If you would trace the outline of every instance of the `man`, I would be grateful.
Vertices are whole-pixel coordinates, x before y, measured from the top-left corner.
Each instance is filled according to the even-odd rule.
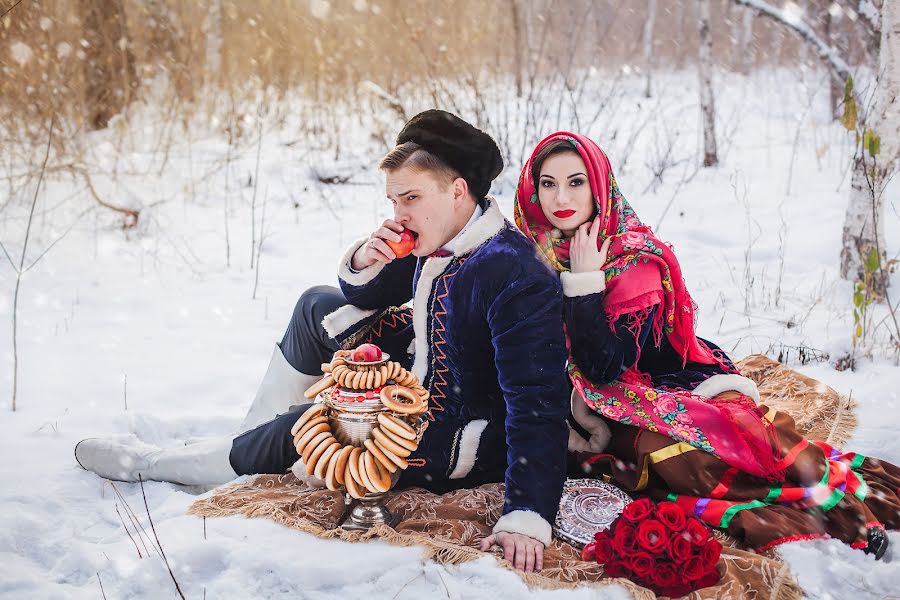
[[[518,569],[541,569],[543,547],[548,546],[565,476],[568,402],[562,322],[562,293],[558,279],[536,254],[533,245],[502,216],[495,201],[486,197],[490,184],[503,168],[499,150],[491,137],[450,113],[431,109],[413,118],[398,136],[396,147],[382,160],[388,197],[394,205],[394,215],[370,236],[353,244],[339,263],[340,290],[319,286],[304,293],[249,414],[273,416],[293,405],[335,350],[373,341],[410,369],[430,392],[431,423],[398,486],[418,485],[438,492],[495,481],[506,482],[504,513],[481,548],[499,545]],[[171,450],[136,449],[102,440],[84,440],[75,449],[80,465],[112,479],[150,478],[185,483],[221,483],[241,474],[283,472],[298,460],[289,430],[299,415],[294,410],[234,438]],[[412,255],[398,259],[386,242],[399,240],[404,228],[416,237]],[[413,311],[397,307],[413,297]]]

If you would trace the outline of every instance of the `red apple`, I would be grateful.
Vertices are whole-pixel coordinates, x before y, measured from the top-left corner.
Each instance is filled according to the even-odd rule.
[[[380,360],[382,357],[382,351],[378,346],[370,343],[366,343],[359,346],[353,350],[350,356],[350,359],[355,362],[372,362]]]
[[[409,230],[405,229],[399,233],[401,239],[397,242],[389,240],[384,240],[398,258],[403,258],[409,255],[412,251],[415,245],[415,238]]]

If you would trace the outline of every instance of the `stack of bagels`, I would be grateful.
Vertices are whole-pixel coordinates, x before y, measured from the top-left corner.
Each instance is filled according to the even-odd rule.
[[[392,486],[391,475],[408,466],[407,457],[418,448],[418,431],[409,423],[418,421],[420,416],[428,410],[429,393],[419,382],[417,377],[393,360],[379,365],[360,365],[348,360],[351,351],[338,350],[330,363],[321,365],[325,376],[304,393],[311,400],[333,387],[332,399],[341,400],[340,390],[375,391],[385,410],[377,414],[377,425],[362,447],[340,443],[333,434],[328,415],[328,405],[319,403],[307,410],[294,425],[291,431],[295,447],[302,459],[308,474],[324,480],[329,490],[338,490],[342,485],[353,498],[363,498],[366,494],[387,492]]]

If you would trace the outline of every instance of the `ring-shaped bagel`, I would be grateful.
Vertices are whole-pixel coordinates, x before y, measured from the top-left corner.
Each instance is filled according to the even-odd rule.
[[[325,411],[326,407],[323,403],[309,408],[300,416],[291,429],[291,435],[295,434],[309,420],[321,415]]]
[[[378,427],[373,429],[372,434],[373,438],[385,449],[399,457],[404,458],[408,457],[411,453],[411,451],[400,445]]]
[[[410,415],[422,413],[426,410],[427,406],[424,400],[417,394],[410,389],[400,385],[384,386],[380,393],[380,398],[383,405],[390,410],[397,413]],[[400,397],[410,401],[408,402],[401,402]]]
[[[330,433],[330,426],[326,423],[320,423],[309,428],[300,438],[295,445],[299,453],[302,455],[305,451],[309,443],[317,436],[323,433]]]
[[[410,440],[416,440],[417,435],[415,429],[407,423],[401,419],[392,415],[385,413],[379,413],[377,417],[378,422],[382,430],[388,432],[395,434],[400,437]]]
[[[390,473],[396,472],[398,465],[396,464],[388,457],[384,453],[375,443],[372,439],[366,439],[364,442],[365,447],[382,466],[384,468]]]
[[[405,470],[408,466],[408,463],[405,458],[399,456],[395,454],[386,448],[376,439],[374,439],[373,442],[377,448],[379,448],[384,454],[384,455],[400,468]]]
[[[364,454],[365,470],[368,478],[373,487],[373,491],[380,492],[385,492],[389,491],[391,482],[390,474],[368,449]]]
[[[320,445],[333,436],[329,428],[328,430],[318,434],[307,443],[303,449],[301,456],[305,465],[309,464],[311,455]]]
[[[308,467],[308,470],[311,470],[313,475],[319,479],[324,480],[329,461],[332,455],[342,447],[336,439],[327,445],[324,443],[314,452],[311,458],[311,463]],[[325,446],[324,450],[320,451],[321,446]]]

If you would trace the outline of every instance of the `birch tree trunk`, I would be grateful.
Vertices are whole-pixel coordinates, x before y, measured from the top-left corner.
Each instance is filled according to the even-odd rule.
[[[744,7],[739,9],[740,20],[739,24],[735,19],[738,29],[737,42],[736,47],[737,53],[737,63],[736,67],[740,73],[745,75],[749,73],[754,60],[753,27],[755,13],[748,8]]]
[[[643,32],[644,64],[645,64],[646,78],[644,94],[647,98],[651,98],[651,85],[653,66],[653,41],[655,20],[657,11],[657,0],[648,0],[648,13]]]
[[[881,36],[878,65],[878,76],[872,110],[865,118],[863,127],[875,135],[864,136],[862,148],[854,159],[850,196],[843,229],[841,260],[841,276],[861,282],[866,275],[866,261],[877,255],[880,268],[884,266],[886,252],[883,220],[885,187],[896,170],[900,161],[900,9],[895,2],[885,2],[882,8]],[[870,291],[883,298],[887,282],[885,267],[873,271],[871,262],[868,269]],[[876,148],[874,143],[875,137],[879,140]]]
[[[699,31],[700,35],[698,68],[700,83],[700,98],[704,136],[704,159],[702,164],[706,167],[718,165],[716,136],[715,131],[715,113],[714,98],[712,86],[712,70],[711,59],[712,39],[710,29],[710,0],[698,0],[699,14]]]

